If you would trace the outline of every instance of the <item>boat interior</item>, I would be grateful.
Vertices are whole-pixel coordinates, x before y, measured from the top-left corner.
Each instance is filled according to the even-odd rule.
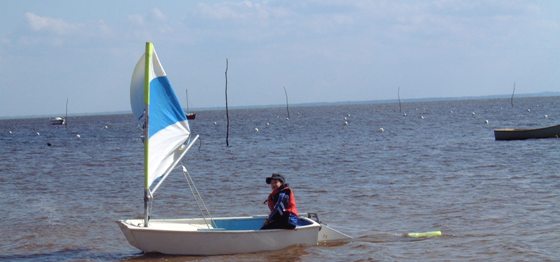
[[[182,231],[236,231],[259,230],[263,224],[266,216],[254,216],[250,217],[239,217],[217,218],[212,219],[212,222],[209,218],[177,219],[151,219],[149,225],[149,229],[163,230]],[[314,220],[300,217],[298,220],[298,227],[303,227],[315,224]],[[138,227],[143,227],[143,219],[132,219],[123,221],[126,224]]]

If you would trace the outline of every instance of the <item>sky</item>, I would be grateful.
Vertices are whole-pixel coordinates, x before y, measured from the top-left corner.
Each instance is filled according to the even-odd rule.
[[[178,97],[185,104],[185,89],[188,89],[190,108],[224,107],[225,59],[229,59],[228,80],[228,97],[230,106],[272,105],[284,103],[284,86],[288,92],[291,104],[396,99],[398,87],[402,99],[415,98],[478,96],[511,94],[514,82],[518,93],[560,92],[560,1],[481,0],[436,0],[414,1],[384,0],[358,1],[334,0],[266,1],[63,1],[38,1],[24,0],[3,2],[0,19],[0,117],[18,117],[38,115],[63,115],[68,97],[70,114],[130,112],[129,86],[133,67],[144,51],[146,41],[152,41]]]

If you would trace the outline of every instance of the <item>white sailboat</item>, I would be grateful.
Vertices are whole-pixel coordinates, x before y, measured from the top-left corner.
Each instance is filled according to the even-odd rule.
[[[66,119],[67,121],[68,104],[68,99],[67,97],[66,106],[66,112],[64,117],[62,117],[58,116],[51,119],[50,118],[50,123],[53,125],[64,125],[66,126],[67,124]]]
[[[187,104],[186,105],[186,116],[188,120],[195,120],[196,118],[196,113],[192,112],[189,111],[189,104],[190,106],[188,95],[188,89],[185,89],[186,99]]]
[[[119,220],[118,224],[130,244],[146,253],[153,252],[176,255],[212,255],[235,254],[276,250],[295,245],[316,245],[321,242],[349,240],[350,237],[312,219],[305,217],[300,217],[298,225],[294,230],[279,229],[259,230],[267,216],[231,217],[211,217],[185,166],[182,167],[184,175],[203,214],[201,218],[171,219],[150,219],[151,201],[156,191],[164,180],[175,168],[199,136],[192,138],[188,122],[155,51],[152,43],[147,42],[145,54],[141,57],[134,70],[131,83],[131,105],[133,113],[144,129],[144,165],[145,187],[144,218]]]

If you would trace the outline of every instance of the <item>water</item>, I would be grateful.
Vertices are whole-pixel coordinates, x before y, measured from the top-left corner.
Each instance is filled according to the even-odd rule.
[[[68,128],[48,125],[48,119],[0,120],[0,212],[3,216],[0,222],[0,260],[81,261],[129,260],[140,261],[165,260],[169,261],[208,260],[212,261],[253,260],[353,261],[358,260],[404,261],[449,260],[510,260],[560,261],[560,140],[494,141],[492,129],[502,127],[532,127],[555,125],[560,121],[560,99],[556,97],[517,99],[513,109],[507,99],[403,103],[404,118],[395,104],[365,104],[292,107],[290,121],[285,120],[285,108],[231,110],[230,148],[225,148],[225,117],[223,111],[197,111],[197,119],[190,122],[193,131],[201,135],[201,142],[187,155],[186,164],[214,216],[236,216],[267,213],[267,207],[262,203],[270,190],[263,180],[273,172],[284,173],[295,191],[300,212],[318,212],[321,219],[333,227],[354,237],[354,242],[332,246],[296,247],[274,252],[202,258],[144,255],[129,245],[114,220],[143,216],[142,146],[139,139],[140,133],[131,115],[70,117]],[[196,217],[200,215],[181,173],[177,172],[171,176],[158,191],[154,205],[154,217]],[[402,233],[442,230],[444,237],[420,240],[402,237]]]

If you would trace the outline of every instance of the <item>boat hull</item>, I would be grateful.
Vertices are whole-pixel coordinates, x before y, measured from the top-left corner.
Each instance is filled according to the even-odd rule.
[[[64,125],[66,120],[65,118],[61,117],[57,117],[50,120],[51,125]]]
[[[132,220],[121,220],[117,222],[130,244],[146,253],[154,252],[173,255],[222,255],[259,252],[277,250],[296,245],[316,245],[318,241],[318,233],[322,226],[309,218],[299,218],[303,225],[293,230],[274,229],[270,230],[259,230],[266,216],[254,216],[252,217],[218,218],[214,218],[216,227],[206,225],[202,219],[151,219],[149,227],[143,227],[143,220],[136,219]]]
[[[560,125],[555,125],[557,126],[552,126],[543,128],[531,129],[494,129],[495,140],[521,140],[528,139],[551,138],[556,138],[560,137]]]

